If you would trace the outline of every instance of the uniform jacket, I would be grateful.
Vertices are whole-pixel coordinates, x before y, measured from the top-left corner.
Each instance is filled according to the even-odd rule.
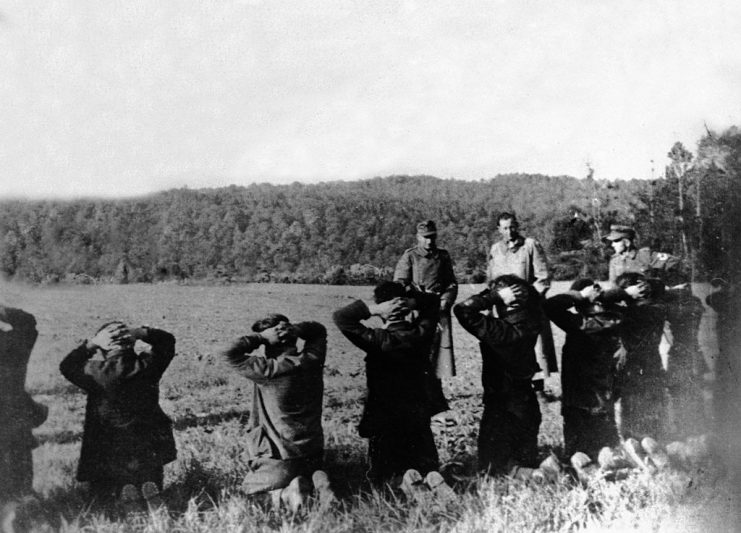
[[[626,272],[635,272],[643,274],[647,274],[649,270],[661,272],[670,271],[676,268],[680,263],[679,258],[667,253],[655,252],[647,247],[636,249],[629,250],[622,254],[616,254],[611,257],[609,264],[609,281],[614,284],[618,276]]]
[[[452,261],[448,252],[439,248],[429,252],[417,246],[405,250],[398,262],[394,274],[394,280],[407,284],[413,283],[419,291],[432,292],[438,295],[445,308],[449,310],[454,303],[458,292],[458,285],[454,274]]]
[[[13,327],[11,331],[0,331],[0,403],[0,447],[7,449],[11,447],[22,447],[31,448],[35,446],[36,442],[31,433],[32,428],[39,426],[46,418],[48,408],[35,402],[25,390],[25,383],[29,358],[38,335],[34,316],[19,309],[0,306],[0,320]]]
[[[300,458],[323,453],[324,446],[323,433],[321,422],[323,394],[323,370],[326,354],[326,327],[316,322],[302,322],[294,325],[300,338],[304,340],[304,348],[299,352],[295,345],[287,347],[279,356],[269,357],[252,353],[262,345],[258,334],[249,334],[240,338],[222,354],[239,373],[254,382],[253,405],[250,436],[247,448],[251,457],[268,457],[278,459]]]
[[[482,376],[485,403],[501,401],[512,402],[512,393],[523,393],[523,402],[528,401],[532,393],[530,382],[531,378],[538,369],[534,349],[535,343],[541,327],[541,312],[539,308],[517,309],[503,312],[501,318],[480,313],[501,303],[496,295],[488,289],[457,304],[453,308],[454,314],[464,329],[479,339],[483,361]],[[517,414],[519,402],[514,402],[510,408]],[[530,298],[538,298],[533,294]]]
[[[85,342],[68,354],[60,364],[60,371],[68,380],[87,392],[87,400],[81,454],[78,469],[78,481],[93,481],[107,478],[122,465],[133,470],[157,468],[176,459],[176,451],[171,422],[159,405],[159,381],[175,354],[175,337],[168,332],[154,328],[144,327],[132,331],[133,336],[150,346],[139,353],[131,349],[111,350],[103,360],[91,359],[96,351],[87,349]]]
[[[579,293],[570,291],[546,299],[545,310],[549,319],[565,332],[566,336],[562,351],[561,373],[562,391],[562,406],[581,408],[593,414],[612,412],[614,403],[614,381],[616,370],[615,354],[620,348],[619,326],[622,322],[622,315],[614,312],[606,312],[589,315],[570,310],[584,299]]]
[[[333,316],[334,322],[343,334],[355,345],[366,352],[367,395],[359,432],[362,437],[386,434],[390,432],[416,432],[429,427],[430,411],[426,390],[426,375],[430,370],[429,355],[436,327],[439,303],[435,295],[426,294],[416,296],[422,301],[419,314],[413,321],[388,322],[384,328],[370,328],[360,322],[371,317],[367,304],[359,300],[336,311]]]
[[[511,248],[502,240],[495,243],[491,246],[487,271],[488,280],[492,280],[501,275],[510,274],[516,275],[531,285],[535,286],[539,293],[543,293],[550,285],[550,278],[546,254],[539,242],[531,238],[519,236]]]

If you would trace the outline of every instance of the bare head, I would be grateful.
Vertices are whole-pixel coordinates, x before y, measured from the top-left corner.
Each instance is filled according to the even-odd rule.
[[[507,242],[513,241],[519,237],[519,224],[515,215],[511,213],[505,212],[499,215],[497,228],[504,241]]]

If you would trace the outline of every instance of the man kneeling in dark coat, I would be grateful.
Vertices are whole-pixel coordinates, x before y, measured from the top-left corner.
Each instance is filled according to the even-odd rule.
[[[177,458],[171,422],[159,405],[159,381],[175,354],[175,337],[168,332],[150,327],[130,328],[119,321],[103,325],[94,336],[67,355],[60,365],[60,371],[69,380],[87,393],[87,401],[81,452],[77,477],[79,481],[90,482],[91,494],[104,500],[120,496],[124,503],[140,501],[142,496],[151,504],[160,503],[159,494],[163,481],[163,466]],[[136,340],[146,343],[148,347],[135,351]],[[96,353],[101,353],[102,359],[92,359]]]
[[[482,472],[492,474],[514,474],[518,466],[533,467],[537,458],[537,439],[541,416],[537,398],[530,380],[538,368],[534,348],[540,329],[542,312],[539,306],[539,297],[533,288],[515,275],[502,275],[491,281],[489,288],[455,305],[452,310],[463,328],[479,340],[483,362],[482,375],[484,409],[478,439],[479,468]],[[487,314],[493,307],[498,315]]]
[[[431,408],[426,390],[426,375],[430,368],[429,354],[436,329],[440,303],[437,295],[417,293],[410,299],[402,285],[392,282],[383,282],[374,289],[374,305],[358,300],[336,311],[333,316],[336,325],[351,342],[366,352],[367,397],[359,429],[360,436],[369,439],[368,457],[370,465],[369,478],[376,483],[395,481],[409,470],[414,470],[423,475],[437,470],[438,457],[430,427]],[[360,322],[379,315],[384,322],[384,328],[371,328]],[[415,318],[410,315],[411,307],[417,308],[419,315]]]

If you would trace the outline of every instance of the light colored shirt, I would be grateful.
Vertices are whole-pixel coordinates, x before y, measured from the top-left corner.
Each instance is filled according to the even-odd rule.
[[[550,278],[546,254],[540,244],[534,239],[520,236],[510,245],[502,240],[493,244],[490,251],[487,275],[489,281],[501,275],[510,274],[518,276],[537,289],[541,293],[550,286]]]

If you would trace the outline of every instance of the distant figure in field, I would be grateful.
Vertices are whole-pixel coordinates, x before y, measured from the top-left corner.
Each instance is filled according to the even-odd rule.
[[[327,344],[327,329],[320,323],[308,321],[292,324],[286,316],[279,314],[270,314],[252,324],[252,332],[235,340],[222,355],[235,370],[254,383],[250,434],[245,444],[250,471],[245,476],[242,486],[247,495],[270,492],[276,507],[282,503],[294,512],[302,506],[310,490],[311,477],[322,501],[333,499],[327,476],[322,470],[324,449],[324,439],[322,426],[323,374]],[[298,339],[305,341],[300,351],[297,344]],[[263,345],[264,353],[256,352]]]
[[[542,300],[550,286],[550,276],[546,254],[538,241],[520,234],[518,221],[514,214],[504,212],[498,216],[498,231],[502,239],[491,246],[487,271],[487,278],[490,282],[501,275],[515,275],[534,287]],[[540,368],[534,379],[534,384],[537,388],[542,390],[543,378],[558,370],[550,323],[543,315],[541,322],[541,329],[536,347],[536,359]]]
[[[159,406],[159,381],[175,355],[175,337],[166,331],[150,327],[131,328],[118,320],[103,325],[90,340],[85,341],[65,357],[60,365],[60,372],[70,381],[88,393],[77,480],[90,483],[91,494],[105,503],[116,497],[126,510],[137,509],[145,503],[155,507],[162,504],[160,494],[163,483],[163,466],[176,458],[176,450],[171,421]],[[145,346],[138,345],[135,350],[136,341],[141,341]]]
[[[534,467],[537,457],[537,438],[541,417],[539,405],[532,384],[532,377],[538,369],[534,349],[543,313],[540,307],[540,297],[533,288],[516,275],[503,275],[494,279],[487,289],[455,305],[452,310],[463,328],[479,340],[483,363],[482,375],[484,412],[481,421],[478,442],[478,459],[480,471],[491,474],[510,474],[519,466]],[[491,310],[494,306],[497,316],[482,312]]]
[[[666,416],[665,375],[659,350],[665,322],[668,316],[667,306],[664,297],[664,284],[659,280],[649,279],[641,274],[633,272],[627,272],[618,276],[616,281],[620,294],[616,297],[625,303],[625,307],[620,307],[624,317],[621,333],[621,339],[625,352],[625,363],[618,375],[618,385],[620,400],[620,431],[624,439],[634,438],[640,441],[645,437],[653,437],[660,441],[664,438]]]
[[[36,321],[33,315],[21,310],[0,305],[0,375],[2,379],[0,394],[0,504],[19,498],[32,492],[33,471],[32,450],[37,444],[32,434],[32,429],[42,424],[47,418],[48,410],[46,406],[36,403],[25,390],[25,385],[28,362],[37,337]]]
[[[620,348],[619,327],[623,321],[621,313],[607,311],[598,299],[602,294],[602,289],[592,279],[579,279],[572,284],[569,291],[548,298],[544,305],[547,317],[566,333],[561,360],[562,410],[565,453],[568,458],[577,452],[583,452],[595,459],[603,446],[617,446],[620,441],[615,419],[615,392],[614,383],[618,362],[616,355]]]
[[[368,438],[369,477],[375,484],[396,483],[410,469],[425,475],[438,469],[438,456],[430,426],[431,410],[426,390],[426,377],[430,367],[429,355],[436,329],[439,306],[438,298],[435,294],[425,293],[409,294],[401,284],[387,281],[375,286],[373,304],[358,300],[336,311],[333,317],[336,325],[349,340],[366,353],[367,398],[359,428],[360,437]],[[371,328],[361,323],[373,316],[381,317],[385,325],[381,328]]]
[[[416,232],[417,245],[406,250],[397,263],[393,279],[408,288],[412,287],[419,292],[428,292],[437,295],[440,300],[440,310],[438,326],[430,356],[432,372],[429,381],[429,393],[433,415],[447,411],[449,406],[442,390],[441,379],[455,376],[455,361],[453,347],[451,320],[451,309],[458,294],[458,286],[453,269],[453,263],[447,251],[437,247],[437,230],[434,221],[429,220],[418,223]]]

